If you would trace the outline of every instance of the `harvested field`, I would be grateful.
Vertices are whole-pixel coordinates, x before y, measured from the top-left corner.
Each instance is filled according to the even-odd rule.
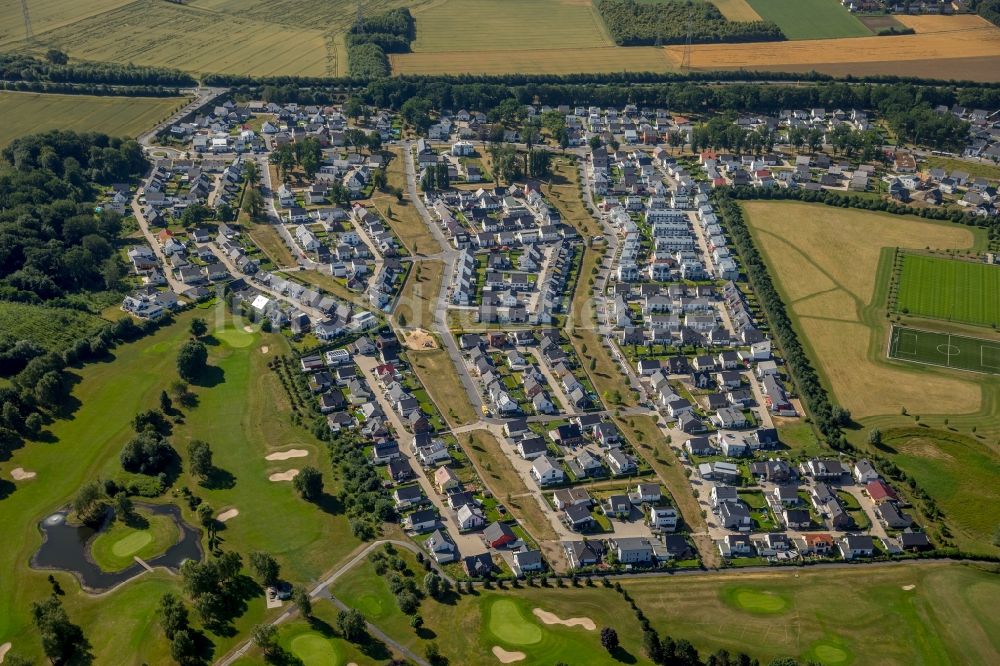
[[[898,15],[893,17],[900,23],[907,27],[913,28],[916,32],[922,34],[947,32],[951,33],[969,31],[974,31],[986,28],[997,28],[992,24],[978,15],[967,14],[950,16],[934,15]]]
[[[985,80],[1000,80],[1000,69],[997,64],[1000,53],[1000,29],[984,22],[971,25],[964,22],[960,28],[908,35],[744,44],[710,44],[693,46],[691,52],[691,69],[756,69],[780,71],[800,71],[812,69],[829,73],[902,73],[910,62],[934,63],[919,70],[922,76],[940,78],[973,78]],[[987,69],[987,62],[969,70],[950,61],[971,58],[992,59],[992,72]],[[683,58],[683,46],[672,46],[665,49],[668,59],[678,68]],[[829,71],[839,66],[840,72]]]
[[[581,48],[592,46],[609,46],[613,44],[604,27],[603,22],[591,2],[568,0],[504,0],[502,8],[490,0],[444,0],[414,10],[414,17],[417,23],[417,37],[412,49],[419,53],[447,51],[521,50],[532,45],[544,45],[546,49]]]
[[[392,54],[390,58],[394,74],[497,74],[514,73],[537,74],[545,73],[554,74],[614,72],[670,72],[679,69],[680,60],[665,56],[664,50],[656,47],[629,47],[604,46],[592,48],[537,49],[423,52],[399,54]]]
[[[982,409],[982,389],[976,381],[930,372],[917,377],[912,370],[885,361],[884,306],[889,264],[880,269],[884,249],[918,243],[938,248],[962,248],[974,245],[978,238],[967,228],[898,216],[799,203],[755,202],[744,205],[755,241],[763,255],[815,365],[834,394],[836,402],[850,409],[854,418],[897,413],[904,407],[913,412],[965,414]]]
[[[33,133],[54,129],[103,132],[113,136],[134,137],[166,117],[186,101],[182,98],[101,97],[97,96],[9,92],[0,92],[0,114],[6,120],[0,132],[0,147],[4,146],[17,137]]]
[[[61,0],[32,0],[29,4],[31,22],[33,31],[36,35],[52,29],[73,24],[92,16],[130,4],[134,0],[89,0],[85,2]],[[21,12],[21,6],[18,2],[8,1],[0,4],[0,44],[24,39],[24,25]]]
[[[434,323],[444,268],[443,262],[439,260],[418,261],[413,265],[401,292],[395,313],[397,324],[408,328],[415,327],[430,328]]]
[[[718,8],[725,18],[731,21],[757,21],[762,20],[761,17],[749,3],[748,0],[710,0]]]
[[[882,30],[891,29],[900,29],[906,27],[892,15],[869,15],[865,16],[860,16],[859,19],[872,32],[877,33]]]

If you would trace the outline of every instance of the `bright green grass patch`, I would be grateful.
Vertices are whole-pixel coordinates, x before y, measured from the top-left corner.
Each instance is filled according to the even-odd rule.
[[[850,651],[846,649],[843,642],[838,639],[832,638],[816,642],[809,651],[810,658],[826,666],[839,666],[850,663],[854,660]]]
[[[233,327],[227,327],[217,331],[213,334],[215,338],[234,348],[240,348],[247,347],[253,343],[254,339],[253,333]]]
[[[765,20],[772,21],[777,24],[788,39],[797,40],[871,36],[871,32],[855,17],[836,0],[747,0],[752,8]]]
[[[1000,458],[990,444],[951,432],[926,428],[913,427],[883,430],[883,445],[894,451],[893,460],[899,467],[915,478],[919,486],[934,498],[946,518],[956,544],[963,550],[992,555],[1000,554],[1000,550],[991,541],[1000,524],[996,509],[1000,504]]]
[[[722,591],[723,598],[734,607],[756,614],[775,614],[784,611],[790,604],[788,600],[779,594],[770,591],[743,587],[731,587]]]
[[[1000,324],[1000,267],[983,263],[904,253],[898,282],[897,311],[913,315],[986,326]]]
[[[66,348],[78,338],[91,336],[109,323],[100,317],[79,310],[5,301],[0,303],[0,333],[7,334],[16,340],[27,339],[35,342],[50,350],[59,351]],[[0,92],[0,109],[2,109],[3,96]]]
[[[17,137],[53,129],[103,132],[113,136],[136,136],[165,118],[173,111],[182,106],[186,100],[179,98],[104,97],[80,95],[68,95],[10,92],[0,92],[0,115],[6,119],[0,130],[0,146],[4,146]]]
[[[291,640],[291,652],[302,661],[305,666],[336,666],[343,663],[330,641],[317,633],[304,633]]]
[[[171,516],[159,515],[138,510],[140,525],[127,525],[117,521],[95,537],[91,545],[91,555],[94,560],[103,570],[111,572],[118,571],[132,565],[136,556],[147,561],[163,553],[177,542],[179,530]]]
[[[898,326],[893,326],[889,343],[888,356],[898,360],[988,374],[1000,374],[1000,342],[996,341]]]
[[[498,599],[491,604],[488,609],[489,618],[488,627],[490,632],[499,640],[506,643],[520,646],[525,645],[530,645],[540,642],[542,638],[542,630],[537,620],[525,618],[517,604],[509,599]]]

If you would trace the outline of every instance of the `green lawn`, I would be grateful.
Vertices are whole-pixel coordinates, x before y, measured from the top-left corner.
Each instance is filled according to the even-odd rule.
[[[186,100],[182,98],[101,97],[97,96],[9,92],[0,92],[0,115],[6,119],[0,132],[0,148],[19,136],[54,129],[103,132],[113,136],[125,136],[134,137],[158,123],[184,104]]]
[[[738,577],[717,575],[674,578],[667,582],[651,578],[621,582],[657,629],[690,641],[703,653],[723,648],[733,652],[745,651],[765,663],[778,655],[830,664],[951,664],[994,663],[1000,644],[1000,617],[992,610],[1000,590],[1000,575],[985,568],[956,564],[917,565],[891,568],[856,567],[850,570],[800,570],[796,572],[743,573]]]
[[[312,463],[323,470],[329,492],[338,491],[327,457],[311,434],[291,423],[287,399],[275,376],[266,369],[267,358],[288,351],[282,335],[231,336],[226,331],[210,349],[210,364],[216,368],[216,386],[195,388],[200,406],[186,411],[184,422],[176,425],[171,440],[182,455],[190,438],[202,438],[212,445],[215,464],[226,473],[219,478],[231,480],[213,489],[202,488],[185,474],[178,480],[218,510],[233,506],[241,511],[220,534],[223,546],[245,554],[254,549],[272,552],[281,563],[283,577],[298,585],[317,580],[357,545],[344,516],[324,511],[299,499],[290,484],[268,482],[268,473]],[[194,315],[213,319],[204,308],[178,316],[177,322],[138,342],[116,348],[114,361],[90,364],[80,372],[72,394],[83,403],[70,420],[59,420],[50,426],[51,442],[27,444],[0,466],[3,479],[9,479],[10,469],[20,466],[39,475],[27,483],[0,482],[0,529],[7,537],[8,546],[0,550],[0,570],[14,574],[0,576],[0,638],[14,643],[14,652],[40,660],[41,646],[29,617],[30,603],[49,595],[48,572],[34,571],[26,565],[41,541],[37,521],[71,499],[84,480],[119,475],[118,453],[131,434],[130,420],[136,412],[156,406],[160,392],[176,377],[175,352],[189,336],[188,325]],[[71,618],[82,626],[94,649],[96,663],[140,664],[166,662],[168,647],[155,619],[154,606],[164,591],[180,588],[177,578],[157,571],[98,598],[83,593],[70,574],[54,574],[66,592],[64,603]],[[265,615],[263,596],[254,598],[236,627],[244,633]],[[310,450],[310,457],[271,464],[263,459],[270,450],[294,447]],[[211,636],[219,656],[240,639],[238,635],[226,638]],[[269,346],[269,356],[261,353],[261,342]],[[222,340],[230,338],[243,346],[231,346]],[[185,507],[185,519],[197,524]]]
[[[105,571],[118,571],[127,567],[134,563],[134,556],[147,560],[163,553],[177,541],[179,529],[171,516],[154,514],[140,509],[136,511],[140,518],[128,525],[118,520],[106,530],[98,534],[91,545],[90,553],[96,563]]]
[[[1000,323],[1000,267],[979,262],[967,261],[913,254],[904,254],[898,282],[897,311],[907,314],[985,326],[994,326]]]
[[[752,8],[765,20],[774,21],[789,40],[800,40],[868,36],[873,35],[861,22],[836,0],[747,0]]]
[[[898,326],[892,326],[888,354],[890,358],[916,363],[926,364],[987,374],[1000,374],[1000,341],[965,336]]]

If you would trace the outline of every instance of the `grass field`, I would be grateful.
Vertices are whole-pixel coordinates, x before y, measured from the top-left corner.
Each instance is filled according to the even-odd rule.
[[[748,223],[804,343],[838,403],[850,409],[855,418],[885,414],[898,414],[904,407],[912,413],[977,413],[983,408],[982,388],[976,378],[962,378],[933,373],[918,374],[923,368],[905,368],[884,362],[886,339],[884,302],[892,261],[882,261],[883,253],[893,254],[890,248],[917,243],[934,248],[964,248],[982,245],[985,241],[980,231],[948,224],[856,210],[845,210],[821,205],[783,202],[754,202],[745,204]]]
[[[935,168],[942,168],[950,172],[957,170],[967,172],[972,178],[983,177],[996,180],[1000,180],[1000,165],[990,162],[959,159],[936,156],[927,156],[924,160],[926,169]]]
[[[883,447],[893,452],[893,460],[917,481],[934,498],[947,517],[950,530],[957,545],[965,551],[993,555],[997,555],[1000,548],[991,542],[1000,522],[996,510],[1000,505],[1000,446],[981,437],[962,435],[944,428],[933,430],[912,425],[907,427],[891,428],[883,431]]]
[[[401,292],[395,314],[396,322],[402,325],[400,318],[405,319],[405,328],[423,328],[429,330],[433,327],[445,264],[439,260],[415,261]]]
[[[9,335],[16,340],[25,339],[31,340],[50,350],[61,351],[79,338],[88,337],[107,325],[108,321],[98,316],[77,310],[3,301],[0,305],[0,333]]]
[[[847,571],[803,571],[730,576],[702,576],[672,579],[668,585],[654,579],[622,582],[655,627],[677,638],[686,638],[702,651],[724,648],[732,652],[745,651],[765,663],[777,655],[817,661],[830,666],[853,663],[919,664],[986,663],[996,660],[1000,621],[990,605],[1000,591],[1000,574],[984,568],[952,564],[871,569],[862,567]]]
[[[1000,71],[996,67],[996,58],[1000,56],[1000,29],[975,16],[901,17],[900,22],[915,28],[919,34],[882,37],[851,37],[847,38],[750,44],[710,44],[693,46],[691,52],[691,69],[736,69],[786,71],[807,71],[811,69],[835,75],[854,74],[891,74],[993,81],[1000,81]],[[684,46],[669,46],[664,49],[672,65],[678,68],[683,58]]]
[[[552,50],[582,48],[613,45],[601,19],[592,3],[585,0],[504,0],[501,8],[489,0],[445,0],[431,3],[413,10],[417,25],[417,37],[412,50],[419,53],[450,51],[469,52],[484,51],[520,50],[534,47]],[[471,53],[467,58],[476,59]]]
[[[101,97],[95,96],[8,92],[3,90],[0,94],[0,114],[6,121],[0,131],[0,147],[23,135],[54,129],[103,132],[113,136],[134,137],[158,123],[184,104],[185,100],[180,98]]]
[[[245,226],[251,239],[271,261],[277,268],[286,267],[294,267],[298,265],[287,245],[283,240],[273,224],[256,224],[247,222]]]
[[[479,418],[479,414],[469,401],[451,358],[444,349],[423,351],[408,351],[407,356],[420,380],[435,403],[440,406],[443,418],[452,426],[460,426],[475,422]]]
[[[836,0],[797,0],[790,2],[783,0],[748,0],[749,4],[760,16],[777,24],[789,40],[803,40],[869,36],[873,33]]]
[[[905,327],[893,326],[888,351],[888,357],[905,361],[988,374],[1000,374],[1000,341],[982,339]]]
[[[995,326],[1000,322],[1000,267],[973,261],[966,261],[908,253],[903,255],[895,307],[896,311],[906,313],[912,316],[921,316],[976,325]]]
[[[376,192],[370,201],[378,210],[411,255],[434,253],[439,249],[438,243],[408,197],[403,197],[400,201],[396,196]],[[401,149],[395,146],[390,149],[393,156],[386,169],[387,182],[390,188],[405,193],[407,188],[405,170],[405,164]],[[392,216],[387,215],[391,207]]]
[[[390,55],[393,73],[398,75],[415,74],[493,74],[515,73],[536,74],[548,73],[552,74],[634,72],[670,72],[679,69],[680,60],[673,61],[663,49],[655,47],[633,47],[599,46],[592,48],[527,48],[522,44],[519,50],[507,49],[403,53]]]
[[[296,446],[311,452],[296,465],[313,464],[324,472],[329,493],[338,491],[329,460],[310,433],[291,424],[289,403],[275,375],[265,367],[270,356],[289,352],[283,336],[250,334],[229,328],[221,332],[209,348],[215,386],[195,388],[200,406],[186,411],[184,422],[175,425],[171,440],[181,453],[194,436],[210,442],[220,482],[209,489],[183,474],[179,480],[216,509],[233,506],[241,511],[220,534],[223,546],[245,553],[258,548],[275,554],[282,566],[282,576],[298,584],[315,580],[357,545],[342,515],[327,512],[298,498],[289,484],[269,483],[268,474],[285,466],[263,460],[268,451]],[[131,434],[131,416],[156,405],[160,393],[175,376],[175,352],[189,337],[188,326],[193,316],[213,318],[205,308],[180,315],[177,322],[138,342],[116,348],[114,361],[90,364],[80,372],[72,394],[83,403],[71,419],[54,422],[47,443],[29,442],[0,465],[0,529],[8,538],[9,547],[0,549],[0,568],[12,574],[0,577],[0,637],[13,642],[15,652],[40,660],[41,647],[29,617],[30,603],[50,594],[47,573],[29,569],[27,563],[41,541],[35,521],[72,498],[84,479],[111,478],[119,473],[118,453]],[[66,592],[62,599],[71,618],[81,625],[94,647],[95,663],[135,664],[167,662],[168,646],[155,620],[154,606],[163,592],[178,589],[178,578],[157,571],[98,598],[85,595],[71,574],[54,574]],[[262,619],[265,612],[263,597],[256,597],[236,626],[243,632]],[[15,485],[8,482],[10,469],[19,466],[38,473],[35,480]],[[239,638],[211,636],[219,655]],[[269,356],[260,351],[260,342],[269,346]]]
[[[133,564],[135,556],[147,560],[163,553],[177,541],[179,531],[172,517],[137,509],[136,513],[140,516],[139,522],[130,525],[117,521],[111,527],[97,535],[92,543],[90,553],[96,563],[105,571],[119,571]]]

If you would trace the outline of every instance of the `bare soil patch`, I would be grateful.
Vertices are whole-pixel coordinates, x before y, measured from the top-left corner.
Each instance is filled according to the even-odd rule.
[[[439,349],[437,341],[430,332],[424,329],[418,328],[406,332],[404,336],[404,343],[408,349],[415,350]]]
[[[596,631],[596,624],[590,617],[576,617],[567,619],[563,619],[552,613],[539,608],[533,608],[533,614],[546,625],[560,625],[569,627],[580,626],[589,631]]]
[[[15,467],[11,472],[11,476],[15,481],[26,480],[32,479],[36,477],[36,472],[26,470],[21,467]]]
[[[517,662],[526,659],[526,655],[524,652],[516,651],[508,651],[499,646],[494,646],[492,649],[493,654],[500,662],[505,664]]]
[[[309,452],[303,449],[290,449],[290,450],[272,453],[266,456],[264,460],[271,461],[281,461],[294,458],[299,458],[308,456]]]

